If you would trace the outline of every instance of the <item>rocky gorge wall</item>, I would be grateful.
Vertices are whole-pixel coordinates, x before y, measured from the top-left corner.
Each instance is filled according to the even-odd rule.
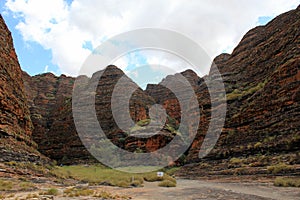
[[[36,150],[37,145],[32,139],[32,134],[33,126],[31,120],[22,77],[22,73],[14,47],[11,33],[8,29],[2,16],[0,14],[0,155],[1,153],[0,161],[20,160],[29,161],[27,160],[37,161],[40,155]]]
[[[265,26],[260,26],[253,29],[248,32],[231,54],[223,54],[215,58],[214,62],[222,75],[227,95],[227,114],[225,124],[220,138],[217,145],[207,158],[214,159],[227,158],[231,156],[243,156],[256,154],[294,152],[299,151],[300,141],[299,133],[300,127],[299,119],[300,115],[299,96],[300,86],[300,33],[299,29],[300,25],[300,8],[298,8],[278,16]],[[187,158],[190,163],[199,160],[197,157],[203,136],[199,132],[188,154]],[[208,94],[204,91],[199,93],[200,98]],[[214,77],[215,71],[211,70],[209,77]],[[209,115],[203,118],[209,119]]]
[[[299,121],[300,111],[299,101],[300,91],[300,37],[300,7],[278,16],[265,26],[256,27],[248,32],[231,54],[222,54],[214,59],[224,82],[226,93],[226,102],[224,95],[212,100],[218,104],[214,112],[227,105],[227,111],[224,128],[217,144],[206,159],[226,159],[233,156],[245,156],[258,154],[294,152],[299,151],[300,141],[299,133],[300,127]],[[35,147],[35,141],[38,145],[38,150],[49,157],[64,163],[88,162],[94,160],[82,144],[75,127],[72,112],[72,92],[75,78],[62,75],[58,77],[50,73],[37,75],[32,77],[25,73],[21,73],[6,25],[2,25],[1,29],[5,30],[1,35],[5,44],[1,49],[1,94],[1,132],[2,138],[12,138],[13,134],[18,139],[13,141],[26,142],[27,146]],[[97,83],[97,88],[94,94],[98,121],[109,139],[119,147],[132,152],[152,152],[166,145],[178,134],[176,130],[181,122],[181,107],[174,93],[160,84],[149,84],[145,91],[140,88],[119,69],[111,65],[104,70],[101,79],[96,79],[98,71],[91,77],[81,77],[84,83]],[[195,138],[185,155],[185,161],[189,163],[199,161],[198,154],[211,121],[211,100],[206,81],[213,83],[221,80],[216,74],[215,68],[211,68],[209,75],[201,78],[191,70],[186,70],[180,74],[187,79],[196,94],[200,112],[200,117],[195,110],[190,110],[191,117],[199,120],[199,127]],[[117,114],[123,116],[128,105],[131,119],[139,126],[131,126],[125,131],[121,130],[117,125],[112,112],[111,102],[114,88],[122,77],[125,81],[118,90],[124,91],[137,88],[130,99],[129,105],[121,104],[116,106]],[[134,137],[135,134],[145,134],[154,130],[155,126],[148,127],[149,109],[154,104],[160,104],[167,112],[167,120],[160,134],[144,139]],[[166,76],[162,83],[175,80],[178,74]],[[187,132],[193,129],[193,122],[186,127]],[[86,93],[82,98],[88,98],[92,93]],[[83,90],[89,92],[87,88],[83,85]],[[178,85],[177,90],[183,89]],[[24,79],[24,85],[20,80]],[[5,116],[13,116],[11,119]],[[32,131],[32,140],[30,136]]]

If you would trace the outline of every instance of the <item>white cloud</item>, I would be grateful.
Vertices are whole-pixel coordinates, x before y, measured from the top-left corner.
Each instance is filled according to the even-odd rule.
[[[255,0],[251,1],[245,0],[231,0],[225,1],[213,0],[209,1],[195,0],[191,0],[187,1],[183,0],[126,0],[74,0],[70,5],[62,0],[7,0],[6,7],[11,12],[20,20],[16,28],[20,31],[25,41],[34,41],[39,43],[46,49],[51,49],[53,58],[52,62],[60,67],[61,72],[71,75],[76,75],[85,59],[91,52],[82,46],[87,41],[91,41],[93,47],[97,47],[104,39],[123,32],[143,27],[151,27],[171,29],[184,34],[190,37],[202,46],[212,58],[226,50],[230,52],[237,44],[242,37],[248,30],[256,25],[260,16],[274,16],[296,7],[300,2],[299,0]]]
[[[48,72],[48,65],[46,65],[44,69],[44,73]]]

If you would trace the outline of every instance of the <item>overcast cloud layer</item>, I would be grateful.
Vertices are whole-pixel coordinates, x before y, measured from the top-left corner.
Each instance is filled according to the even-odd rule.
[[[80,67],[85,59],[91,53],[91,49],[85,46],[90,43],[95,48],[104,40],[122,32],[144,27],[163,28],[174,30],[190,37],[203,47],[212,58],[223,52],[230,53],[240,40],[245,33],[250,29],[258,25],[258,18],[262,16],[268,16],[272,17],[296,7],[300,2],[299,0],[253,0],[251,1],[245,0],[169,0],[74,0],[72,3],[61,0],[8,0],[6,4],[7,12],[12,12],[20,21],[16,28],[20,31],[25,41],[33,41],[41,44],[44,48],[52,50],[52,62],[60,67],[61,72],[71,75],[77,75]]]

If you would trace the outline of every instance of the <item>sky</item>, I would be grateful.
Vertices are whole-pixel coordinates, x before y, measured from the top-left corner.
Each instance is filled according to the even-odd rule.
[[[300,0],[254,0],[250,1],[245,0],[150,0],[31,0],[0,0],[0,12],[12,33],[15,47],[22,69],[32,75],[48,72],[58,75],[63,74],[77,76],[83,63],[94,49],[113,36],[129,31],[141,28],[156,28],[172,30],[180,33],[190,38],[201,46],[212,59],[221,53],[230,53],[247,31],[259,25],[264,25],[278,15],[289,10],[294,9],[300,4]],[[146,53],[142,52],[136,52],[125,55],[114,62],[134,79],[138,79],[140,73],[144,73],[144,81],[156,82],[167,74],[163,72],[159,73],[153,70],[146,74],[145,65],[167,65],[175,71],[181,71],[189,66],[176,61],[175,57],[157,52]],[[208,72],[209,66],[206,66],[204,71]],[[138,66],[144,66],[143,69],[138,70]]]

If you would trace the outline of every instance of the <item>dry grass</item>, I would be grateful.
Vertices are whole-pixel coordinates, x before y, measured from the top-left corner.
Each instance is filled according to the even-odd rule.
[[[8,181],[0,180],[0,191],[7,191],[12,189],[13,187],[13,183],[10,181]]]
[[[284,163],[280,163],[275,165],[269,166],[267,168],[268,172],[274,174],[285,173],[292,170],[294,167],[292,165],[288,165]]]
[[[275,179],[274,184],[275,186],[286,187],[300,187],[300,177],[287,178],[285,177],[279,177]]]
[[[176,183],[173,182],[169,180],[165,180],[161,182],[157,185],[160,187],[176,187]]]
[[[64,190],[63,195],[63,196],[68,197],[73,197],[86,196],[90,196],[94,195],[95,191],[94,193],[94,190],[83,188],[71,188]]]
[[[143,185],[144,180],[152,182],[155,181],[161,181],[166,180],[177,181],[172,177],[167,173],[173,173],[177,170],[168,169],[164,175],[164,177],[158,177],[156,172],[146,173],[135,174],[122,172],[115,170],[99,165],[84,166],[82,165],[78,165],[74,166],[70,166],[56,167],[52,169],[52,173],[61,178],[71,178],[89,183],[91,185],[109,185],[121,187],[139,187]]]
[[[39,193],[42,195],[49,195],[56,196],[60,193],[59,192],[56,188],[51,188],[47,190],[47,191]]]

